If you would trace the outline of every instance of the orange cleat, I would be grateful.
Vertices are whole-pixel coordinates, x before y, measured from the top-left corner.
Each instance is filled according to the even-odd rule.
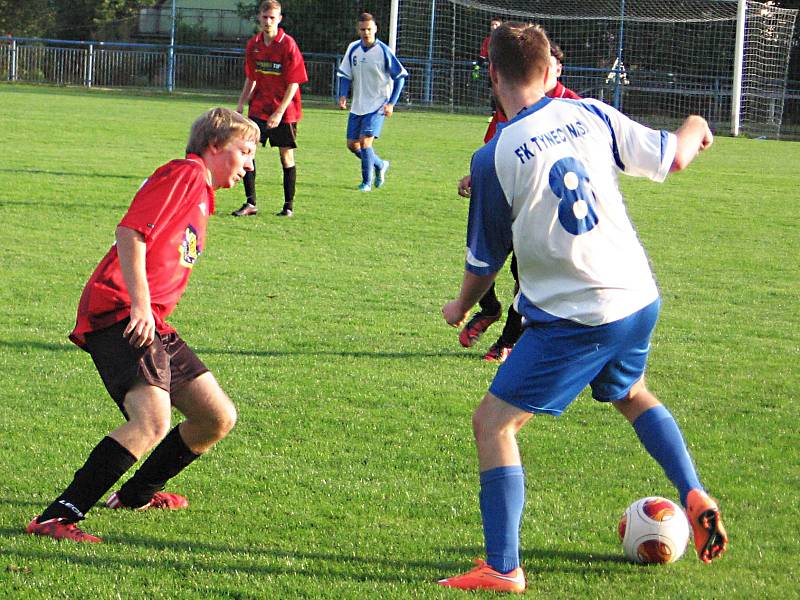
[[[105,504],[108,508],[117,509],[130,509],[139,511],[151,509],[161,509],[174,510],[183,509],[188,507],[188,500],[183,496],[176,494],[161,492],[156,492],[150,501],[146,504],[140,507],[132,508],[125,505],[119,500],[118,492],[113,492],[106,501]]]
[[[69,539],[78,542],[84,542],[97,543],[102,542],[102,539],[87,533],[78,528],[74,523],[68,522],[63,518],[56,518],[50,519],[41,523],[37,522],[38,517],[35,517],[28,525],[25,531],[29,534],[50,537],[54,539]]]
[[[694,542],[699,559],[706,563],[710,563],[713,559],[721,557],[727,548],[728,536],[722,521],[719,509],[714,499],[700,489],[693,489],[688,493],[686,510],[693,533]]]
[[[466,590],[487,590],[512,593],[523,593],[526,588],[526,582],[523,570],[519,567],[509,572],[504,574],[494,570],[483,559],[475,559],[476,567],[467,573],[450,578],[438,580],[438,585]]]

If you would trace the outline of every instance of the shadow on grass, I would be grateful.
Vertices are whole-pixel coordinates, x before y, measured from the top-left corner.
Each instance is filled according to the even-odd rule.
[[[17,341],[13,342],[5,340],[0,340],[0,347],[6,347],[19,350],[26,349],[37,349],[57,352],[64,351],[77,351],[81,349],[69,342],[61,343],[53,343],[37,341]]]
[[[295,350],[282,350],[278,351],[247,349],[221,349],[192,347],[198,355],[221,355],[250,356],[258,358],[276,357],[277,358],[298,356],[321,357],[325,356],[353,358],[375,358],[400,359],[426,357],[436,357],[466,359],[472,361],[482,361],[482,355],[478,353],[470,353],[457,348],[456,349],[433,352],[405,351],[407,352],[355,351]],[[70,343],[61,344],[36,341],[19,341],[13,342],[0,339],[0,347],[6,347],[20,350],[25,349],[37,349],[56,352],[63,351],[77,351],[81,349]]]
[[[16,169],[0,168],[0,173],[6,172],[18,175],[22,174],[39,175],[77,177],[89,177],[103,179],[115,179],[132,180],[141,179],[141,174],[137,175],[127,175],[104,172],[94,173],[79,170],[71,171],[54,171],[38,169]],[[17,201],[12,202],[4,201],[4,203],[13,204],[24,204],[31,205],[27,202]],[[41,204],[37,202],[37,207]]]
[[[238,547],[228,544],[216,544],[195,540],[169,540],[134,536],[116,537],[112,534],[104,536],[105,547],[113,545],[124,550],[108,557],[80,555],[82,545],[60,542],[57,549],[46,544],[52,541],[30,538],[45,547],[29,548],[0,549],[0,555],[18,559],[63,561],[67,557],[71,563],[86,565],[95,568],[126,566],[130,568],[152,568],[154,552],[158,553],[158,563],[170,569],[212,573],[228,573],[233,570],[254,575],[275,575],[308,576],[316,579],[326,576],[353,581],[378,581],[404,583],[434,583],[436,577],[452,575],[470,569],[470,558],[484,555],[480,547],[443,549],[448,553],[463,555],[464,559],[455,561],[393,559],[378,555],[354,556],[350,554],[318,551],[301,551],[254,545]],[[543,549],[526,552],[524,560],[527,574],[567,573],[584,574],[596,571],[605,572],[628,563],[621,556]],[[0,528],[0,537],[29,537],[20,529]],[[143,553],[143,558],[137,558],[124,551],[125,547],[137,547],[147,551]],[[238,556],[237,560],[220,562],[218,556]],[[184,559],[174,557],[176,552],[186,553],[190,558]],[[314,565],[300,565],[297,561],[311,561]],[[546,561],[548,565],[536,566],[540,561]],[[425,571],[415,575],[410,569]],[[554,570],[553,562],[562,565]],[[286,567],[281,565],[281,561],[287,561]],[[397,569],[399,573],[386,572]]]

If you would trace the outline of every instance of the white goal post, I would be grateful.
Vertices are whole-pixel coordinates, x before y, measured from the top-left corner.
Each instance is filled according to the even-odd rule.
[[[780,134],[790,50],[797,10],[778,8],[774,4],[742,0],[587,0],[579,2],[567,0],[391,0],[392,10],[397,16],[389,35],[410,74],[404,95],[408,103],[459,111],[480,112],[489,110],[489,90],[486,71],[477,58],[491,19],[540,22],[565,54],[562,82],[581,95],[599,98],[652,126],[671,127],[690,112],[705,116],[716,131],[777,138]]]

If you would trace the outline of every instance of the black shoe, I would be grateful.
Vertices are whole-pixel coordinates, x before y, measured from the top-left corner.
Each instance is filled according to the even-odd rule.
[[[232,215],[237,217],[246,216],[251,216],[256,215],[258,210],[256,206],[246,201],[241,208],[231,213]]]
[[[278,213],[276,213],[276,216],[283,217],[292,217],[294,212],[290,209],[284,209]]]

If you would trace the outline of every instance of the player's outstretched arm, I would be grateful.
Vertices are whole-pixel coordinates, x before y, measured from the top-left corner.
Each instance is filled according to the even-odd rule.
[[[701,151],[706,150],[713,142],[713,135],[709,128],[708,124],[704,118],[698,115],[690,115],[678,129],[675,133],[677,140],[677,148],[670,172],[676,172],[685,169]]]

